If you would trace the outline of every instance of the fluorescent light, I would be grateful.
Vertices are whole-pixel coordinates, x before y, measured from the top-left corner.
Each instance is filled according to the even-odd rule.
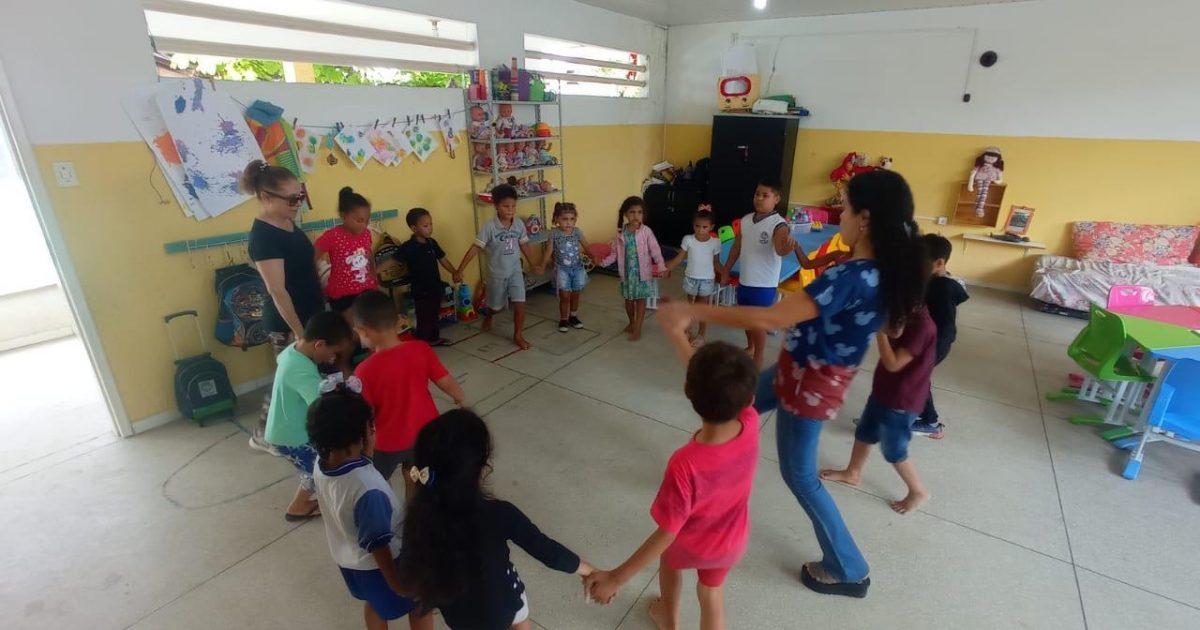
[[[767,0],[753,0],[753,4],[754,8],[760,10],[764,10],[767,4]]]

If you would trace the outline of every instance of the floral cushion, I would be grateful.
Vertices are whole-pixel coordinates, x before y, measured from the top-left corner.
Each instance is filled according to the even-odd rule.
[[[1085,221],[1075,222],[1073,238],[1075,257],[1081,260],[1138,263],[1150,263],[1162,265],[1178,265],[1187,264],[1197,240],[1197,226],[1149,225]]]

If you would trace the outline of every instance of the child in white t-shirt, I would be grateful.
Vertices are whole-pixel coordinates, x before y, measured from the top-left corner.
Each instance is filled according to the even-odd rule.
[[[701,205],[701,209],[695,213],[693,224],[694,234],[683,237],[680,253],[667,264],[668,270],[672,270],[686,260],[685,273],[683,287],[689,303],[693,303],[699,298],[709,299],[717,290],[719,285],[717,270],[721,268],[719,257],[721,252],[721,240],[712,233],[716,223],[713,214],[706,205]],[[700,322],[697,332],[694,336],[689,325],[687,337],[693,346],[697,347],[704,344],[707,326],[705,322]]]
[[[740,220],[740,229],[723,270],[724,275],[729,275],[737,261],[741,261],[738,286],[736,295],[738,306],[770,307],[775,304],[783,256],[796,250],[796,242],[792,239],[786,220],[776,211],[781,198],[782,185],[778,180],[764,179],[757,186],[754,198],[754,212],[746,215]],[[752,354],[756,367],[762,368],[765,350],[766,330],[746,330],[748,352]]]

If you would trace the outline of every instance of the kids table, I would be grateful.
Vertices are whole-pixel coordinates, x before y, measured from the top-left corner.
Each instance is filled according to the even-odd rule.
[[[1127,339],[1145,350],[1142,367],[1158,376],[1165,372],[1165,366],[1156,366],[1160,362],[1169,362],[1185,358],[1200,359],[1200,334],[1191,328],[1128,314],[1123,311],[1135,309],[1162,308],[1158,307],[1134,307],[1115,311],[1125,326]],[[1135,435],[1145,429],[1148,415],[1159,393],[1162,378],[1156,378],[1149,395],[1143,403],[1135,427],[1119,427],[1102,432],[1101,437],[1122,448],[1136,444]]]
[[[1195,330],[1200,329],[1200,307],[1177,305],[1147,305],[1143,306],[1131,306],[1111,308],[1110,311],[1119,315],[1126,315]]]

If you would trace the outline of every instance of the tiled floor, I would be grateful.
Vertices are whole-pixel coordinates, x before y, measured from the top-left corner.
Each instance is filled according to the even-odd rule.
[[[800,565],[818,554],[810,525],[775,471],[774,418],[764,418],[762,458],[751,508],[754,528],[748,555],[728,580],[727,596],[731,628],[1161,629],[1200,628],[1200,458],[1166,445],[1155,445],[1137,482],[1119,478],[1123,455],[1085,429],[1065,422],[1073,405],[1043,401],[1072,367],[1064,348],[1083,323],[1030,311],[1019,296],[976,289],[961,310],[959,343],[935,375],[936,396],[950,430],[943,441],[915,440],[912,455],[935,498],[916,514],[898,517],[885,504],[904,488],[881,458],[873,459],[858,490],[835,484],[831,490],[872,566],[873,589],[864,601],[814,596],[795,579]],[[6,545],[0,579],[0,628],[361,628],[360,607],[349,598],[328,556],[320,523],[292,525],[280,516],[294,488],[287,462],[247,450],[243,428],[227,424],[198,428],[179,422],[125,441],[100,440],[66,458],[23,468],[0,481],[0,538]],[[462,341],[439,353],[494,429],[497,447],[493,485],[496,494],[516,503],[547,531],[601,566],[620,562],[653,528],[647,512],[666,460],[697,425],[682,394],[682,372],[652,322],[643,341],[632,345],[618,334],[625,321],[613,280],[599,276],[586,293],[581,315],[589,328],[561,335],[550,326],[557,310],[552,296],[539,294],[531,300],[528,336],[536,349],[516,354],[503,337],[479,335],[470,326],[449,332]],[[582,604],[577,579],[551,572],[515,551],[538,627],[550,629],[651,628],[644,606],[657,587],[648,569],[609,608]],[[841,465],[848,456],[854,418],[869,392],[869,374],[856,378],[845,411],[827,427],[821,453],[824,464]],[[697,607],[685,601],[685,627],[697,626]],[[711,335],[738,342],[741,333],[720,329]]]

